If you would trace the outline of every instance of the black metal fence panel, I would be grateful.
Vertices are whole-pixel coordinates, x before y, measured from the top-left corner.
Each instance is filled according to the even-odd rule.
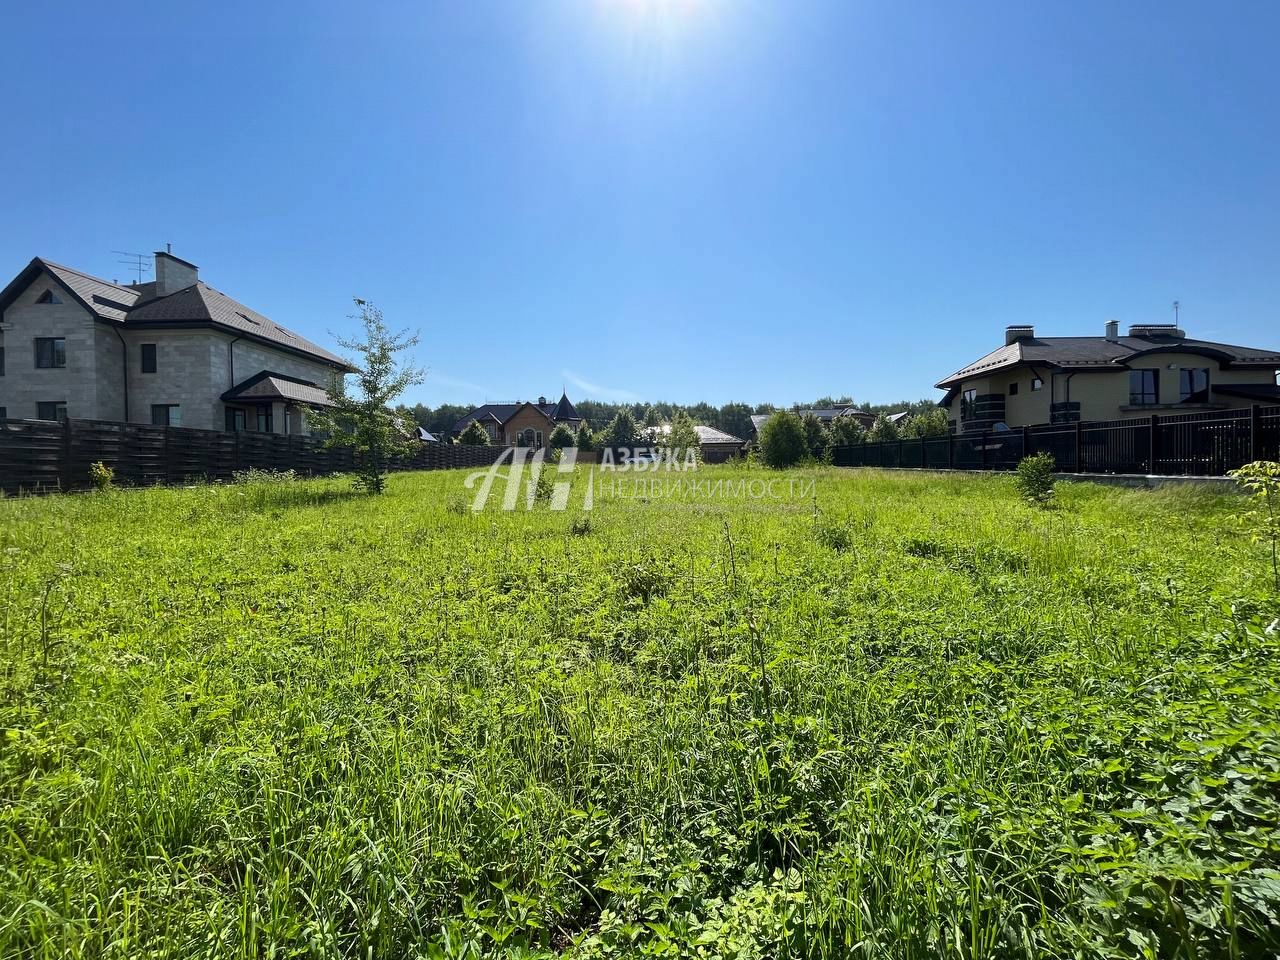
[[[867,443],[833,448],[833,465],[978,470],[1012,470],[1026,456],[1042,452],[1053,455],[1059,471],[1085,473],[1179,475],[1217,477],[1254,460],[1280,460],[1280,405],[1069,424],[1048,424],[1029,427]]]

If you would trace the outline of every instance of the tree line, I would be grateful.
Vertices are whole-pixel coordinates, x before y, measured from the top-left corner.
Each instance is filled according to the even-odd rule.
[[[946,422],[945,412],[929,399],[880,404],[856,403],[848,396],[837,398],[825,395],[809,403],[797,403],[784,407],[768,403],[750,404],[743,402],[730,402],[718,407],[705,402],[685,405],[662,401],[651,403],[617,403],[587,399],[574,403],[579,414],[594,432],[602,432],[624,413],[637,428],[675,422],[677,414],[685,414],[694,424],[710,426],[741,439],[749,439],[752,434],[751,416],[778,412],[785,409],[796,413],[810,409],[828,409],[840,404],[853,404],[855,408],[887,419],[890,414],[905,413],[911,415],[903,420],[911,421],[922,415],[930,416],[935,424],[940,413],[944,433]],[[412,419],[419,426],[444,439],[449,435],[456,423],[474,409],[474,405],[447,403],[432,407],[419,403],[411,406],[402,404],[396,409],[398,413]]]

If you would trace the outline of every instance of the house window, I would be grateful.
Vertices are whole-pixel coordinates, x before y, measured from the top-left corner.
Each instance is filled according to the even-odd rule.
[[[258,432],[268,433],[273,432],[272,417],[272,412],[271,407],[266,405],[257,407],[256,424],[256,428]]]
[[[157,369],[156,344],[152,343],[145,343],[141,345],[141,372],[145,374],[148,373],[155,373]]]
[[[50,289],[46,289],[36,300],[36,304],[49,304],[54,305],[63,303]]]
[[[967,420],[975,419],[976,414],[976,388],[963,391],[961,399],[961,420]]]
[[[1158,403],[1158,369],[1136,369],[1130,371],[1129,377],[1130,389],[1130,396],[1129,403],[1134,406],[1143,405],[1153,405]]]
[[[1010,382],[1008,392],[1010,396],[1017,395],[1019,386],[1018,382]]]
[[[181,415],[180,406],[176,404],[151,404],[151,419],[152,425],[161,426],[181,426]]]
[[[65,338],[35,338],[35,366],[42,369],[51,368],[64,368],[66,364]]]
[[[1180,372],[1180,387],[1179,394],[1180,402],[1197,403],[1207,403],[1209,399],[1209,368],[1182,368]]]
[[[1043,388],[1043,380],[1038,377],[1033,377],[1031,383],[1031,388],[1032,392],[1039,391]]]
[[[225,409],[225,428],[227,432],[244,432],[247,428],[247,418],[245,410],[237,408],[229,407]]]
[[[67,418],[67,406],[66,401],[37,402],[37,419],[44,420],[62,420]]]

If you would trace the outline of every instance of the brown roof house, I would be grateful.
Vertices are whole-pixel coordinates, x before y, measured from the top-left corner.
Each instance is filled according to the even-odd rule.
[[[83,418],[224,430],[307,433],[306,411],[330,404],[326,388],[352,368],[340,357],[290,331],[201,281],[195,265],[164,251],[155,253],[155,281],[135,284],[118,284],[36,257],[0,293],[0,418]]]
[[[563,423],[576,432],[583,421],[564,392],[558,402],[550,403],[541,395],[536,402],[522,401],[483,404],[475,408],[456,422],[451,432],[455,438],[460,436],[473,421],[479,421],[489,435],[490,443],[506,446],[520,445],[536,449],[544,446],[556,426]]]
[[[1134,325],[1121,337],[1117,321],[1109,321],[1102,336],[1038,337],[1031,326],[1008,326],[1004,344],[936,384],[947,393],[939,403],[948,410],[952,426],[967,431],[1040,424],[1120,419],[1165,412],[1191,412],[1280,402],[1276,374],[1280,366],[1280,350],[1246,347],[1191,338],[1175,325]]]
[[[742,453],[745,446],[746,441],[713,427],[699,424],[694,426],[699,442],[700,454],[703,462],[710,464],[723,463]],[[645,428],[643,432],[647,435],[648,442],[660,445],[663,437],[671,431],[671,424],[663,424],[655,427]]]

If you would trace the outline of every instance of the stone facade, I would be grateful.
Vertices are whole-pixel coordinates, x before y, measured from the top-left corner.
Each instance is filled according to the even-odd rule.
[[[97,319],[45,272],[21,292],[0,318],[0,346],[5,350],[3,375],[0,379],[0,409],[9,418],[38,419],[41,403],[65,403],[68,418],[152,423],[154,405],[178,405],[181,426],[201,429],[224,430],[229,406],[220,399],[226,390],[266,369],[329,387],[336,375],[334,366],[211,328],[180,329],[132,327],[122,322]],[[278,401],[236,405],[245,410],[245,429],[256,430],[258,407],[270,408],[272,433],[303,433],[307,431],[305,406]],[[65,339],[66,366],[47,370],[35,367],[35,340],[44,336]],[[155,345],[155,372],[143,372],[143,344]],[[194,271],[171,270],[170,284],[194,282]],[[37,302],[50,290],[58,303]]]

